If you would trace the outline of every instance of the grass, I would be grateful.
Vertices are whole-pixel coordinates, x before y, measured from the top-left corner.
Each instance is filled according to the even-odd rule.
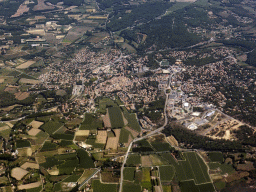
[[[42,129],[50,135],[51,135],[56,131],[62,126],[62,123],[61,123],[57,121],[48,121],[48,122],[41,126],[41,130]]]
[[[222,163],[223,161],[223,154],[220,152],[209,152],[208,155],[209,159],[213,162],[217,162]]]
[[[103,184],[98,180],[94,180],[92,184],[93,190],[93,192],[104,192],[102,191],[107,192],[117,192],[117,184]]]
[[[218,191],[219,190],[224,189],[226,186],[226,182],[222,181],[221,181],[214,183],[214,184]]]
[[[77,155],[79,160],[79,167],[87,169],[85,168],[95,168],[94,162],[93,161],[89,156],[87,152],[82,149],[78,149],[77,151]]]
[[[133,154],[129,155],[129,156],[126,163],[128,165],[137,165],[141,164],[141,156],[140,155]]]
[[[155,166],[159,166],[168,164],[168,161],[160,156],[161,155],[154,154],[150,154],[150,158],[152,162],[153,165]]]
[[[126,167],[124,170],[124,180],[133,181],[135,176],[135,172],[136,168],[134,167]]]
[[[16,146],[17,148],[30,147],[31,145],[29,141],[27,140],[17,140],[16,142]]]
[[[97,117],[91,114],[86,113],[85,116],[84,121],[81,123],[80,130],[96,130],[98,128],[102,128],[103,126],[103,122],[96,118]]]
[[[26,191],[29,192],[41,192],[42,190],[42,186],[40,186],[36,188],[27,189]]]
[[[141,184],[142,188],[147,188],[145,189],[151,190],[152,186],[151,181],[151,177],[150,172],[151,168],[142,168],[142,179]]]
[[[83,173],[78,181],[78,183],[81,183],[92,175],[95,171],[95,169],[85,169]]]
[[[5,130],[4,130],[0,132],[0,136],[2,136],[2,137],[7,139],[7,137],[8,139],[11,132],[11,129],[7,129]]]
[[[124,125],[124,123],[121,109],[118,107],[110,107],[112,108],[108,108],[108,111],[111,123],[112,128],[122,128]]]
[[[163,192],[172,192],[172,187],[171,186],[163,185],[162,186]]]
[[[175,170],[174,166],[163,166],[159,167],[161,181],[168,182],[172,181],[175,175]]]
[[[122,128],[121,131],[119,139],[119,143],[128,143],[130,132],[124,128]]]
[[[77,175],[72,175],[63,180],[62,182],[77,182],[78,180],[81,176],[81,174]]]

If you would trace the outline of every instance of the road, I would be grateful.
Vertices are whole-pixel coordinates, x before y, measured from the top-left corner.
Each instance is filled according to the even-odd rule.
[[[102,170],[99,168],[90,176],[90,177],[85,180],[80,184],[78,189],[81,190],[82,187],[95,175]]]
[[[144,139],[153,135],[162,131],[166,125],[167,125],[168,121],[166,110],[167,102],[168,98],[168,94],[166,94],[166,99],[165,103],[164,112],[165,120],[164,125],[157,129],[144,136],[139,138],[135,138],[130,144],[126,153],[125,156],[121,169],[120,183],[119,192],[122,192],[123,179],[123,175],[124,167],[126,163],[128,156],[130,152],[131,146],[132,148],[133,143]]]

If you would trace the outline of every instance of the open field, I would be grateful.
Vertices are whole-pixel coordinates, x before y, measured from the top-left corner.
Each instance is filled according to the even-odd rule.
[[[84,121],[81,123],[80,130],[96,130],[98,128],[102,128],[103,126],[103,122],[100,120],[95,116],[91,114],[86,113],[85,116]]]
[[[134,130],[138,132],[141,132],[141,130],[140,126],[136,117],[136,114],[132,113],[129,113],[125,107],[121,107],[124,115],[128,122],[128,127],[129,127]]]
[[[77,154],[79,161],[79,167],[87,169],[88,168],[95,168],[94,162],[93,161],[89,156],[87,152],[82,149],[79,149],[77,150],[78,154]]]
[[[33,120],[29,125],[33,127],[32,128],[38,129],[38,128],[45,123],[42,122]]]
[[[37,182],[23,185],[19,185],[18,188],[20,190],[30,189],[38,187],[42,184],[41,183],[40,181]]]
[[[28,174],[29,172],[19,167],[15,167],[17,168],[12,169],[11,174],[11,176],[17,180],[21,180],[24,176]]]
[[[129,138],[130,134],[130,133],[127,129],[123,128],[121,130],[119,141],[121,143],[128,143]]]
[[[96,143],[100,143],[105,144],[107,139],[107,131],[105,130],[99,130],[97,135],[96,138]]]
[[[54,6],[50,6],[45,4],[45,0],[37,0],[38,4],[34,6],[33,11],[40,11],[54,9]]]
[[[123,192],[141,192],[142,190],[140,185],[138,184],[136,184],[132,182],[124,182],[123,187]]]
[[[39,164],[27,162],[25,163],[20,167],[24,169],[30,168],[35,169],[39,169]]]
[[[23,78],[22,77],[19,81],[19,83],[26,84],[37,84],[41,82],[38,80]]]
[[[126,126],[125,129],[129,131],[135,139],[139,134],[140,133],[135,130],[130,128],[131,127]]]
[[[29,61],[28,61],[16,67],[18,69],[25,69],[29,67],[35,63],[37,62],[31,60]]]
[[[115,135],[117,136],[113,137],[109,137],[107,141],[106,148],[107,149],[114,149],[116,150],[118,146],[119,140],[121,129],[114,129]]]
[[[141,157],[142,167],[151,167],[153,165],[151,159],[149,155],[144,155],[142,156]]]
[[[30,93],[28,92],[18,92],[14,94],[16,99],[21,101],[22,100],[23,100],[29,97]]]
[[[79,179],[78,182],[78,184],[80,184],[94,173],[96,169],[85,169],[83,173]]]
[[[40,129],[32,128],[32,129],[28,131],[28,134],[32,136],[35,136],[40,132],[42,131]]]

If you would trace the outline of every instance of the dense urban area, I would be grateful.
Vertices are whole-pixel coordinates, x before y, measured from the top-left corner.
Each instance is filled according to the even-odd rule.
[[[256,191],[256,30],[256,2],[251,0],[53,0],[0,0],[0,191],[6,192],[19,191],[35,192],[48,191],[127,192],[251,192]]]

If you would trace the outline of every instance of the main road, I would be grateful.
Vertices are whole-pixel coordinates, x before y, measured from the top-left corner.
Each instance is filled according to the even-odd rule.
[[[121,173],[120,182],[119,192],[122,192],[123,179],[123,175],[124,167],[126,163],[129,153],[134,142],[136,142],[144,139],[153,135],[162,131],[167,124],[168,123],[168,119],[166,111],[166,109],[168,98],[168,94],[166,94],[166,98],[164,110],[165,121],[163,125],[159,128],[153,131],[152,131],[146,135],[144,136],[139,138],[135,138],[130,144],[126,153],[125,156],[121,169]]]

